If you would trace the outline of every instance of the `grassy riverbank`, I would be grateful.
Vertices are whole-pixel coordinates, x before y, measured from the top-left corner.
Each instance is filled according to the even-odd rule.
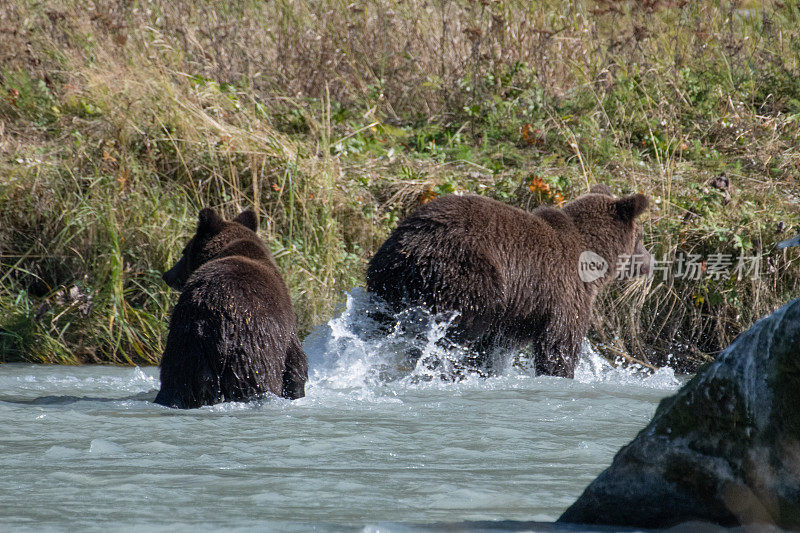
[[[670,359],[690,369],[707,359],[758,318],[799,293],[800,273],[797,250],[777,251],[773,244],[799,231],[797,174],[800,163],[800,6],[794,1],[755,3],[650,1],[522,2],[410,1],[400,2],[319,0],[196,4],[192,2],[38,2],[18,0],[0,15],[0,361],[157,363],[163,346],[169,309],[176,296],[160,280],[160,273],[176,260],[202,206],[215,206],[229,215],[253,205],[261,215],[262,229],[290,286],[304,332],[328,319],[349,288],[362,284],[365,263],[400,217],[423,201],[448,192],[475,192],[527,207],[571,199],[596,182],[608,183],[619,193],[642,191],[654,201],[645,223],[645,241],[658,259],[698,253],[699,280],[658,273],[651,281],[616,285],[599,302],[592,336],[610,357],[622,352],[657,365]],[[734,271],[741,256],[761,256],[759,275]],[[714,253],[730,257],[730,269],[713,276]]]

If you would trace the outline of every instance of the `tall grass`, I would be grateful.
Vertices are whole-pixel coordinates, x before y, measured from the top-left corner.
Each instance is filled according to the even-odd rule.
[[[545,1],[472,2],[457,0],[352,3],[338,0],[215,3],[66,1],[42,3],[19,0],[0,15],[0,361],[155,363],[160,358],[172,294],[160,280],[160,273],[176,260],[202,206],[214,206],[229,216],[248,206],[260,213],[261,227],[289,284],[304,332],[327,319],[350,287],[361,284],[364,264],[397,220],[421,202],[448,192],[477,192],[528,208],[577,196],[596,182],[610,183],[619,193],[642,191],[653,200],[644,238],[658,259],[682,253],[763,255],[760,279],[732,276],[688,281],[671,276],[614,287],[599,303],[592,335],[609,355],[626,354],[650,363],[677,362],[689,369],[710,357],[757,318],[798,293],[797,252],[777,252],[772,244],[799,227],[797,199],[800,12],[797,2]],[[732,184],[726,191],[711,185],[723,172]]]

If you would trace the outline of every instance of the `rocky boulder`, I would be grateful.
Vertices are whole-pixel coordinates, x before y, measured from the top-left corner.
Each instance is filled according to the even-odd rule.
[[[707,521],[726,526],[754,523],[770,523],[789,529],[800,529],[800,299],[796,299],[760,321],[740,336],[711,364],[699,373],[674,396],[662,400],[651,422],[633,441],[618,452],[611,466],[589,485],[580,498],[559,518],[559,522],[655,528],[663,528],[689,521]]]

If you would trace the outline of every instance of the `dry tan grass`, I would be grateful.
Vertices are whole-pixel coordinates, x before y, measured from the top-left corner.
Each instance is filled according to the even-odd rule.
[[[30,94],[0,94],[0,253],[6,272],[0,274],[0,303],[21,327],[0,322],[18,357],[46,360],[157,361],[170,296],[158,282],[158,272],[174,260],[200,206],[213,205],[229,215],[252,205],[264,216],[263,229],[287,277],[305,330],[328,319],[344,290],[360,283],[364,264],[397,220],[428,196],[451,190],[485,193],[530,209],[546,199],[527,190],[532,177],[561,180],[564,196],[576,196],[596,182],[609,182],[618,192],[642,191],[655,201],[646,224],[647,242],[658,255],[717,249],[736,251],[732,238],[745,235],[745,245],[770,255],[775,270],[759,281],[693,285],[670,279],[614,288],[599,303],[594,331],[597,339],[639,358],[660,364],[674,343],[688,346],[680,355],[692,364],[706,359],[760,315],[770,311],[798,289],[798,264],[792,253],[773,254],[774,222],[796,223],[799,128],[790,80],[798,70],[798,13],[794,4],[604,0],[595,2],[365,1],[316,0],[236,3],[54,1],[45,4],[22,0],[0,8],[0,80],[5,91],[26,86]],[[95,295],[95,312],[87,319],[55,306],[57,292],[75,282]],[[734,184],[728,205],[704,184],[723,168]],[[360,139],[386,148],[349,155],[336,150],[337,143]],[[688,211],[706,209],[684,223]]]

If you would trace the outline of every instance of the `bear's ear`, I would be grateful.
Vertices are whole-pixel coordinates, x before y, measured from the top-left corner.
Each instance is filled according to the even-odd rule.
[[[204,208],[199,212],[198,219],[197,233],[216,233],[223,227],[224,222],[220,216],[211,208]]]
[[[649,203],[647,197],[641,194],[637,194],[628,196],[615,201],[616,215],[618,219],[628,223],[637,217],[648,207]]]
[[[258,227],[258,223],[257,216],[253,210],[248,209],[240,213],[233,221],[242,225],[256,232]]]
[[[611,189],[608,185],[604,184],[597,184],[592,186],[589,192],[596,194],[601,194],[614,197]]]

